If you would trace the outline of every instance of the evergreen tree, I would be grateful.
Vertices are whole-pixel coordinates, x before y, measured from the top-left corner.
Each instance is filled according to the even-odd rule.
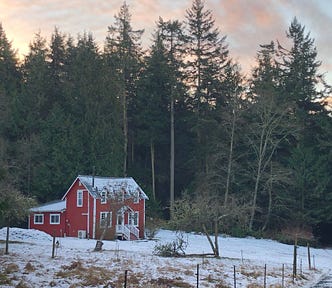
[[[203,171],[207,172],[209,168],[209,154],[211,137],[214,137],[208,131],[212,132],[211,125],[217,125],[212,112],[215,108],[218,101],[221,101],[220,95],[222,95],[221,84],[225,68],[229,63],[228,54],[229,52],[225,43],[225,37],[221,37],[218,30],[215,26],[215,22],[211,10],[206,10],[202,0],[194,0],[192,6],[186,13],[186,20],[188,28],[188,53],[187,70],[191,96],[188,100],[191,104],[192,109],[195,113],[194,128],[197,135],[197,149],[196,153],[197,159],[197,169],[199,172]]]
[[[48,50],[46,46],[46,40],[39,35],[41,34],[36,34],[35,38],[30,45],[30,50],[24,61],[22,66],[23,78],[22,92],[19,97],[19,100],[16,106],[16,117],[15,121],[20,132],[18,134],[19,155],[20,161],[19,160],[20,171],[18,178],[20,182],[20,189],[30,195],[34,190],[37,194],[42,191],[37,192],[40,188],[38,181],[34,176],[38,173],[38,166],[47,159],[47,154],[41,142],[41,135],[43,131],[45,122],[49,113],[48,100],[48,96],[50,92],[49,87],[50,79],[49,68],[47,60]]]
[[[290,117],[291,121],[295,123],[300,133],[293,140],[293,147],[290,147],[288,161],[289,167],[293,169],[295,182],[296,184],[292,192],[293,198],[298,200],[299,206],[296,207],[298,214],[294,220],[299,223],[304,223],[309,220],[308,216],[311,209],[318,209],[312,207],[314,197],[321,197],[325,192],[326,176],[323,180],[317,176],[326,174],[322,170],[327,169],[326,162],[326,154],[321,154],[316,140],[321,131],[319,120],[326,112],[323,104],[321,100],[326,97],[326,86],[322,74],[318,73],[321,62],[317,60],[317,50],[315,46],[314,39],[310,37],[310,33],[305,33],[305,27],[300,24],[298,20],[294,18],[287,32],[287,37],[292,41],[292,47],[288,50],[280,46],[278,52],[282,56],[281,63],[283,94],[287,99],[293,108]],[[309,179],[315,188],[308,184]]]
[[[17,97],[19,94],[21,77],[16,53],[12,47],[12,44],[8,40],[5,32],[1,23],[0,24],[0,167],[11,167],[9,172],[11,176],[15,177],[16,171],[15,172],[17,160],[16,156],[17,150],[16,139],[17,133],[17,129],[13,113],[13,109],[18,101]]]
[[[160,36],[163,44],[167,51],[168,64],[172,72],[170,75],[168,86],[169,86],[169,95],[170,117],[170,188],[170,206],[171,218],[175,196],[175,107],[175,103],[181,99],[183,94],[183,77],[180,71],[183,66],[183,60],[184,53],[183,46],[186,40],[183,29],[183,24],[177,20],[173,21],[164,21],[161,17],[157,25],[160,32]]]
[[[136,92],[136,83],[139,78],[139,74],[141,69],[141,59],[142,53],[140,40],[144,30],[133,30],[131,23],[131,15],[129,11],[129,6],[124,2],[121,7],[119,12],[115,17],[115,24],[109,27],[105,45],[105,51],[109,64],[114,66],[118,78],[116,82],[122,107],[122,118],[123,140],[123,176],[127,176],[129,136],[132,135],[130,126],[131,120],[131,110],[132,100],[135,96]],[[132,138],[132,146],[134,142]]]
[[[63,97],[64,97],[63,85],[65,77],[65,65],[67,53],[66,36],[60,32],[56,27],[51,37],[50,49],[48,57],[50,62],[49,64],[50,68],[50,75],[51,79],[49,84],[50,86],[50,93],[48,101],[48,105],[50,110],[57,102],[60,106],[64,101]]]
[[[163,152],[168,150],[166,146],[169,142],[168,132],[169,128],[169,97],[170,89],[169,84],[171,80],[172,71],[168,61],[167,52],[162,43],[159,33],[157,31],[154,43],[151,49],[151,55],[145,58],[146,67],[142,73],[138,86],[137,96],[134,102],[135,111],[133,115],[135,126],[135,131],[137,142],[150,150],[149,154],[151,162],[150,171],[151,171],[151,187],[153,200],[156,200],[156,184],[159,189],[168,185],[162,180],[167,177],[162,177],[162,173],[168,173],[162,170],[162,162],[167,162],[169,153]],[[158,198],[163,197],[159,191]],[[157,166],[162,171],[156,171]],[[141,172],[146,171],[146,169],[142,169]],[[156,181],[157,179],[160,179],[157,184]],[[150,180],[146,179],[146,182]]]

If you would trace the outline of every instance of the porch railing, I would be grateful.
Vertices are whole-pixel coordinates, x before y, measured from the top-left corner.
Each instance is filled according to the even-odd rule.
[[[122,234],[127,240],[131,240],[131,234],[132,234],[137,238],[135,239],[139,239],[139,229],[136,227],[132,225],[116,225],[116,234]]]
[[[137,238],[135,239],[139,239],[139,229],[135,226],[131,225],[127,225],[127,226],[130,230],[130,232]]]
[[[124,225],[116,225],[116,232],[117,234],[121,234],[128,240],[130,240],[130,229]]]

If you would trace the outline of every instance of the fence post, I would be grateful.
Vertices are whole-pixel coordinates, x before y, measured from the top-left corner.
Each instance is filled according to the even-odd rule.
[[[127,286],[127,278],[128,270],[125,270],[125,274],[124,283],[124,288],[128,287]]]
[[[309,242],[307,242],[307,246],[308,256],[308,260],[309,270],[311,270],[311,260],[310,251],[310,247]]]
[[[284,288],[284,277],[285,273],[284,275],[285,269],[284,263],[282,266],[282,288]]]
[[[264,270],[264,288],[266,288],[266,278],[267,270],[267,266],[265,263]]]
[[[199,288],[199,264],[197,264],[197,273],[196,271],[197,280],[196,278],[197,284],[197,288]]]
[[[52,258],[55,258],[55,233],[53,236],[52,251]]]
[[[297,236],[295,239],[294,245],[293,260],[293,283],[294,283],[297,273]]]
[[[234,277],[234,288],[236,288],[236,268],[234,264],[233,268],[234,272],[233,271]]]

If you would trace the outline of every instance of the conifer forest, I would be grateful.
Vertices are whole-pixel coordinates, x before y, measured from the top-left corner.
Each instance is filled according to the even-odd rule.
[[[332,223],[332,117],[328,100],[331,95],[331,89],[320,70],[319,52],[309,30],[295,17],[285,33],[289,42],[283,43],[271,35],[270,43],[259,43],[253,69],[244,73],[239,62],[234,61],[222,28],[215,25],[213,13],[205,7],[202,0],[193,0],[191,6],[183,12],[185,21],[157,19],[149,47],[143,47],[141,42],[144,31],[136,29],[131,20],[131,9],[125,2],[117,12],[114,22],[105,28],[105,38],[102,44],[96,42],[92,33],[85,32],[75,38],[56,28],[48,40],[37,33],[31,36],[29,53],[21,60],[5,33],[5,23],[0,24],[0,168],[1,194],[9,193],[12,189],[41,203],[60,199],[77,175],[91,175],[134,178],[148,195],[147,216],[165,219],[176,219],[176,224],[187,230],[198,230],[202,223],[210,230],[214,221],[218,222],[220,231],[237,235],[242,233],[276,231],[294,227],[305,229]]]

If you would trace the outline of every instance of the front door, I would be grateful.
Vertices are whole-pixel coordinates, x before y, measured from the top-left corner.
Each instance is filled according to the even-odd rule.
[[[124,213],[122,212],[118,212],[117,215],[117,225],[123,226],[124,224]]]

